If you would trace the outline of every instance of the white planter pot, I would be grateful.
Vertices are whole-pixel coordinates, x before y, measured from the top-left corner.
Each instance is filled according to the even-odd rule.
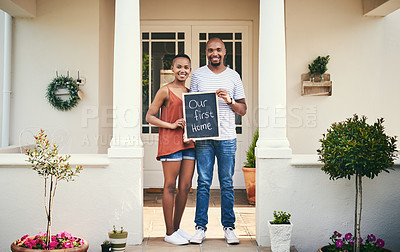
[[[290,250],[290,245],[292,230],[293,224],[272,224],[268,221],[269,233],[270,233],[271,247],[272,252],[289,252]]]

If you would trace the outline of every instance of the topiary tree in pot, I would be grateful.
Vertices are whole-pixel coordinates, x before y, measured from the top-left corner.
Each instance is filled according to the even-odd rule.
[[[317,150],[319,157],[319,161],[323,162],[322,170],[329,175],[331,180],[343,178],[349,179],[355,175],[356,194],[355,201],[355,221],[354,228],[355,238],[354,251],[360,252],[360,227],[362,207],[362,177],[366,177],[372,179],[383,171],[389,172],[389,169],[393,169],[394,160],[397,156],[396,151],[396,137],[390,137],[385,134],[383,125],[384,119],[380,118],[372,125],[367,124],[365,116],[360,117],[355,113],[352,118],[348,118],[345,122],[333,123],[321,140],[321,148]]]

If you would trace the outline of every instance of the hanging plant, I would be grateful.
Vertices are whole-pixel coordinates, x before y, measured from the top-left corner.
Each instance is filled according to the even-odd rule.
[[[80,98],[78,93],[79,91],[79,87],[75,80],[68,76],[60,76],[55,78],[54,78],[52,82],[48,85],[47,90],[46,97],[51,105],[55,108],[62,111],[68,111],[77,105]],[[69,93],[69,98],[65,101],[60,98],[55,92],[60,89],[67,89]]]

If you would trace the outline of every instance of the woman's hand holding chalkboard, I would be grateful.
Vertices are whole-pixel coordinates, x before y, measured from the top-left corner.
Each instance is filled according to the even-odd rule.
[[[181,118],[177,120],[173,123],[170,123],[171,125],[170,129],[175,129],[179,127],[184,128],[186,124],[185,120],[182,118]]]

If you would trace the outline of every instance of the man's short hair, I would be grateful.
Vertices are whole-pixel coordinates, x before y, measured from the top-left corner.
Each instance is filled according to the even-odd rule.
[[[208,40],[206,45],[208,45],[209,42],[214,40],[218,40],[222,42],[225,47],[225,45],[224,41],[219,37],[215,36],[213,37],[212,37]]]
[[[179,54],[175,55],[172,59],[172,64],[174,64],[175,59],[180,58],[184,58],[188,59],[191,64],[191,60],[189,56],[185,54]]]

